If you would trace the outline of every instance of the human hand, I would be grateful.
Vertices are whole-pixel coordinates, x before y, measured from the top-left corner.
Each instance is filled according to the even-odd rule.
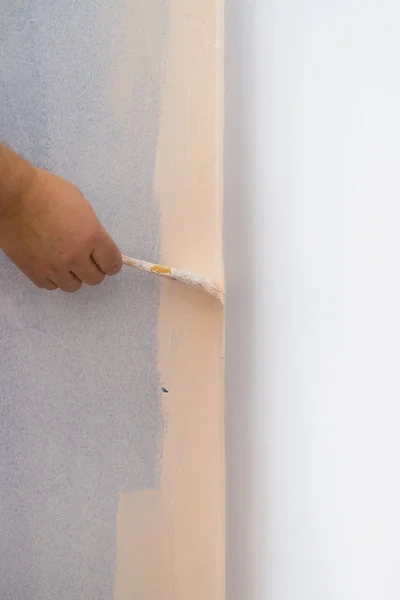
[[[89,203],[75,185],[46,171],[30,166],[30,176],[28,182],[3,212],[0,219],[0,247],[5,253],[36,286],[49,290],[59,289],[66,292],[74,292],[80,289],[83,283],[90,285],[100,284],[106,275],[116,275],[122,267],[122,256],[117,246],[100,223]]]

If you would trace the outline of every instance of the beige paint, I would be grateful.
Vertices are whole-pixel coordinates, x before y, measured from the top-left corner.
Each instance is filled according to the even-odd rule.
[[[224,492],[225,488],[223,374],[223,309],[218,302],[182,285],[165,282],[162,288],[159,323],[159,365],[162,382],[170,392],[164,396],[165,432],[162,457],[160,490],[124,495],[121,499],[118,518],[118,550],[115,600],[222,600],[224,596]],[[222,0],[171,0],[170,44],[168,52],[162,119],[155,186],[162,212],[162,258],[164,263],[198,272],[222,280],[222,142],[222,56],[216,42],[222,43],[221,20]]]
[[[172,531],[166,515],[163,496],[159,491],[144,491],[135,493],[123,495],[120,500],[118,520],[118,548],[115,599],[120,600],[157,600],[174,598],[174,588],[171,546],[168,541],[172,535]]]

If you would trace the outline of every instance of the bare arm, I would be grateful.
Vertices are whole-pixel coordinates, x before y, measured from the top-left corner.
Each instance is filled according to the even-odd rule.
[[[67,292],[77,291],[83,283],[94,285],[100,284],[106,275],[115,275],[121,269],[122,259],[120,251],[98,220],[91,206],[76,186],[61,178],[33,166],[5,146],[0,144],[0,249],[39,287],[51,290],[59,288]]]

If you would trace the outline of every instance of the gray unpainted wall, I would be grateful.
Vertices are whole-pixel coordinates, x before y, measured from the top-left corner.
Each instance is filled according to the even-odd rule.
[[[4,600],[110,600],[113,595],[116,548],[116,519],[120,492],[157,487],[159,454],[162,425],[159,377],[157,371],[157,316],[159,289],[157,280],[126,270],[97,288],[87,288],[71,296],[37,290],[0,252],[0,597]],[[99,217],[125,253],[155,260],[159,253],[159,214],[153,191],[164,56],[168,23],[168,3],[164,0],[52,0],[3,0],[0,7],[0,138],[36,164],[74,181],[91,201]]]

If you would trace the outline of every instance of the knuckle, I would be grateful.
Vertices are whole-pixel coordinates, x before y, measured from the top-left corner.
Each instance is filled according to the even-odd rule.
[[[96,229],[87,232],[85,238],[85,243],[89,246],[93,248],[95,247],[98,242],[100,238],[100,232]]]
[[[90,279],[92,280],[85,282],[88,284],[86,285],[95,286],[99,285],[104,281],[105,275],[104,273],[99,273],[99,275],[95,278]]]
[[[43,278],[49,280],[54,280],[55,277],[59,274],[56,268],[52,267],[49,267],[43,271]]]
[[[85,253],[85,249],[80,245],[78,245],[73,248],[70,249],[66,254],[64,258],[64,263],[68,268],[73,267],[80,263]]]
[[[122,267],[122,260],[121,262],[117,262],[112,265],[111,271],[111,275],[115,275],[119,273],[121,271]]]
[[[75,266],[79,264],[90,256],[92,249],[94,243],[91,235],[89,235],[79,241],[69,248],[64,254],[63,258],[63,262],[67,267]]]
[[[62,290],[63,291],[67,293],[74,293],[80,290],[82,286],[82,283],[80,282],[73,282],[65,285],[61,288]]]
[[[117,257],[110,261],[110,262],[108,266],[107,267],[106,273],[111,276],[115,275],[119,273],[122,267],[122,257]]]
[[[49,281],[43,280],[45,281],[41,280],[40,281],[36,280],[35,282],[34,280],[34,284],[37,288],[49,291],[53,291],[58,288],[57,287]]]

